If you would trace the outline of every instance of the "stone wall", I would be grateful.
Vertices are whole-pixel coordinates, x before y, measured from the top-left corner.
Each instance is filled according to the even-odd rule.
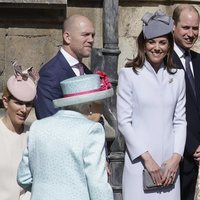
[[[119,8],[119,48],[121,52],[119,56],[118,66],[118,70],[123,67],[128,58],[132,58],[137,52],[136,39],[139,34],[141,30],[142,22],[141,24],[141,19],[145,12],[154,12],[157,10],[161,10],[167,14],[172,15],[173,10],[175,6],[179,3],[185,3],[189,2],[196,6],[196,8],[200,11],[200,1],[171,1],[171,5],[166,5],[165,1],[161,1],[153,1],[153,3],[150,1],[135,1],[140,3],[133,3],[134,1],[121,1]],[[95,26],[96,32],[94,47],[97,48],[103,48],[102,33],[102,18],[103,20],[102,12],[102,8],[98,8],[94,9],[93,8],[73,7],[68,7],[68,16],[78,13],[83,14],[89,17],[93,22]],[[193,49],[200,53],[200,40],[198,40],[195,45]],[[89,58],[84,61],[89,64]]]
[[[62,22],[65,18],[67,16],[74,14],[82,14],[91,19],[95,26],[96,32],[94,47],[97,48],[102,48],[103,44],[102,37],[103,1],[97,0],[84,0],[80,1],[76,0],[48,0],[0,0],[0,80],[0,93],[2,90],[8,77],[13,73],[11,65],[11,61],[15,59],[25,68],[32,66],[36,67],[39,70],[41,66],[56,54],[62,43]],[[144,1],[140,0],[136,1],[132,0],[121,0],[119,3],[119,48],[122,52],[119,56],[118,69],[122,67],[126,61],[127,58],[132,58],[137,49],[135,42],[137,36],[141,30],[141,18],[146,11],[153,12],[159,9],[169,14],[171,14],[176,3],[184,3],[188,2],[196,5],[197,9],[200,9],[200,1],[168,1],[164,0]],[[195,45],[194,49],[200,52],[200,40]],[[90,58],[83,61],[90,66]]]
[[[119,69],[123,66],[126,61],[127,58],[132,58],[134,54],[135,55],[137,51],[136,43],[136,38],[139,34],[142,26],[141,19],[145,12],[154,12],[157,10],[161,10],[169,15],[172,15],[173,10],[176,5],[176,4],[169,5],[165,5],[160,2],[159,4],[154,5],[148,4],[148,5],[129,7],[131,6],[120,6],[119,9],[119,47],[121,51],[121,53],[119,57],[119,61],[118,68]],[[198,40],[194,46],[194,50],[200,52],[200,40]],[[195,4],[194,4],[200,12],[200,1],[199,3],[198,1],[199,5]]]
[[[16,60],[23,66],[23,69],[33,66],[39,70],[41,66],[45,63],[54,55],[55,55],[62,43],[62,36],[61,32],[63,20],[66,18],[66,4],[61,4],[62,1],[60,0],[60,4],[42,4],[31,4],[26,1],[26,4],[16,3],[0,3],[0,76],[0,91],[1,93],[9,76],[13,74],[13,70],[12,68],[11,61]],[[53,0],[48,2],[53,3]],[[12,2],[16,2],[16,0]]]

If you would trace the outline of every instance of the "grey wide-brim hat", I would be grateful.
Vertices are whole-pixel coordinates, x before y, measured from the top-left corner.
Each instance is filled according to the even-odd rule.
[[[173,21],[172,17],[169,16],[160,11],[158,11],[154,13],[155,14],[147,12],[143,17],[141,20],[143,21],[143,34],[145,39],[150,39],[165,35],[171,32],[172,32],[173,28]]]
[[[95,74],[91,74],[87,75],[84,75],[71,78],[65,80],[60,83],[64,97],[59,99],[53,100],[54,106],[57,107],[64,107],[66,106],[79,104],[89,102],[96,101],[108,98],[112,96],[113,96],[113,88],[111,88],[111,84],[110,83],[102,85],[102,82],[99,75]]]

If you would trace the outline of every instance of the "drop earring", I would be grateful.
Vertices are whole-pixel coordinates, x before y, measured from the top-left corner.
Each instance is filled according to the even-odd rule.
[[[91,105],[89,105],[89,115],[92,115],[93,114],[91,110]]]

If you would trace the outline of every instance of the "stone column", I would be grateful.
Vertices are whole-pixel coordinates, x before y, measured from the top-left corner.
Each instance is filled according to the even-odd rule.
[[[114,88],[115,94],[111,99],[107,101],[107,108],[105,108],[104,115],[110,125],[114,128],[116,137],[111,146],[111,152],[109,156],[111,173],[112,174],[109,180],[112,186],[115,200],[121,200],[122,198],[121,191],[122,193],[121,187],[122,175],[124,155],[123,151],[124,147],[124,143],[121,137],[118,132],[117,126],[116,113],[116,94],[118,75],[117,73],[118,59],[120,52],[118,45],[118,8],[119,0],[104,0],[103,5],[103,47],[102,51],[103,57],[104,62],[103,69],[108,75]]]

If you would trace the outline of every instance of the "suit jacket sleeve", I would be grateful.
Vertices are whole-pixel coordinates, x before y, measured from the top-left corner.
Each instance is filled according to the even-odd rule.
[[[34,103],[35,108],[36,112],[36,117],[39,119],[50,116],[56,113],[59,109],[55,108],[53,104],[53,100],[57,98],[61,95],[59,90],[60,84],[59,86],[56,80],[57,79],[54,74],[53,75],[51,71],[46,71],[44,75],[43,73],[42,75],[38,82],[37,89],[37,94]]]
[[[106,165],[105,152],[104,144],[105,140],[105,133],[103,127],[99,123],[95,123],[90,129],[87,134],[89,134],[84,146],[84,151],[83,155],[85,172],[88,186],[88,190],[90,195],[91,200],[113,200],[113,193],[111,188],[108,182],[107,181],[107,176],[105,168]]]

